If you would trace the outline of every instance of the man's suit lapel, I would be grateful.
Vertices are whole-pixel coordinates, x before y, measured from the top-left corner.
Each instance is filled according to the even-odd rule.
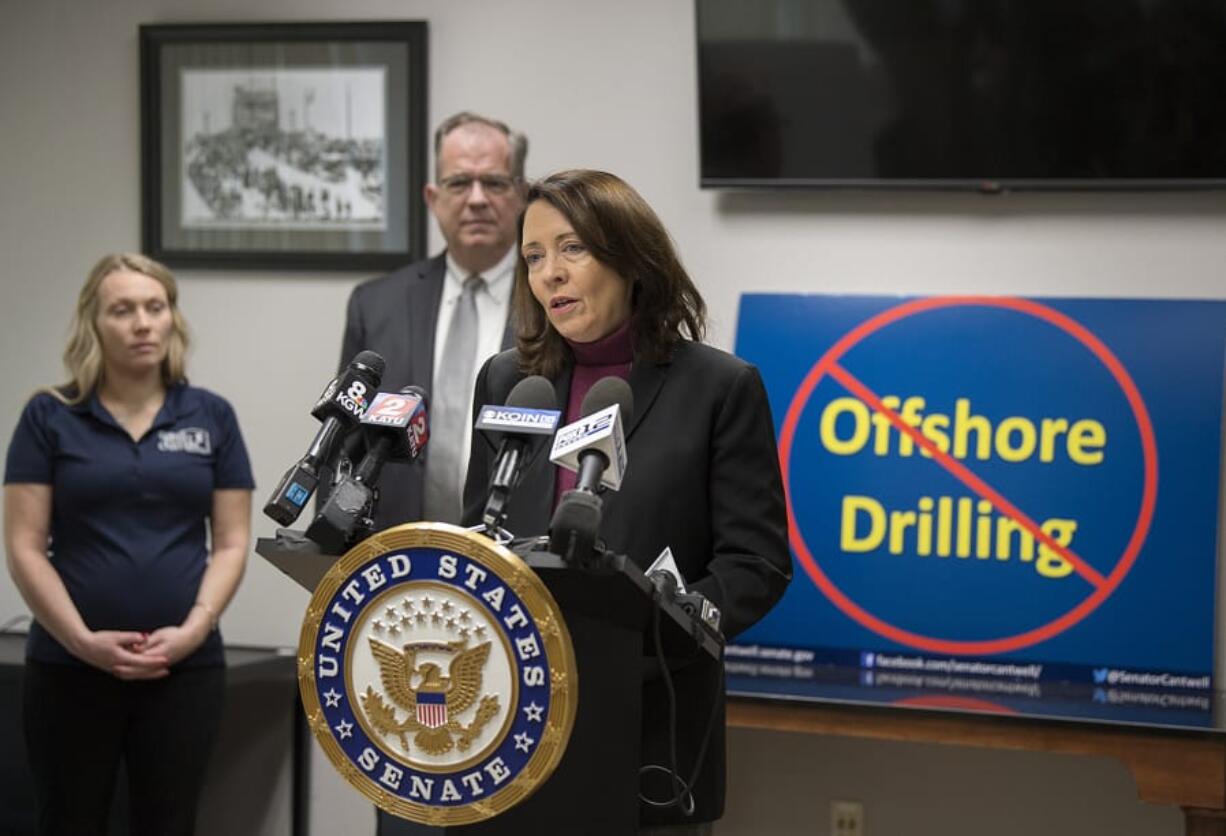
[[[434,353],[436,326],[445,277],[446,266],[445,255],[440,255],[424,265],[416,276],[411,278],[407,290],[408,326],[403,333],[411,336],[414,345],[404,345],[404,355],[411,358],[411,381],[419,383],[431,393],[433,388]]]
[[[515,347],[515,331],[510,314],[508,314],[501,345],[501,350],[505,351]]]

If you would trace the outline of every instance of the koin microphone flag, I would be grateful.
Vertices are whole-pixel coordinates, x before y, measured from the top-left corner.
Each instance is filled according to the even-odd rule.
[[[576,489],[594,493],[599,484],[615,490],[619,489],[625,472],[627,461],[624,429],[633,411],[633,395],[626,381],[616,377],[605,377],[595,383],[585,396],[581,406],[582,418],[560,429],[555,436],[550,458],[556,465],[578,473]]]
[[[546,437],[552,435],[562,414],[556,408],[556,394],[550,380],[535,374],[522,380],[513,387],[504,406],[487,405],[480,408],[475,428],[499,443],[486,506],[483,515],[483,522],[489,528],[497,529],[505,518],[510,495],[517,485],[524,468]]]
[[[305,455],[286,472],[264,507],[264,514],[285,527],[296,520],[318,485],[320,465],[328,462],[338,442],[346,431],[356,426],[367,408],[370,398],[378,387],[385,367],[384,358],[372,351],[361,351],[353,358],[342,374],[330,381],[312,410],[312,415],[323,422]]]

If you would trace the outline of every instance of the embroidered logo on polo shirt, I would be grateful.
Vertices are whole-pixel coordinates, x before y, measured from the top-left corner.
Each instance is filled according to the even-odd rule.
[[[185,428],[171,431],[159,431],[158,448],[159,452],[183,452],[198,455],[209,455],[211,451],[211,442],[209,430],[201,428]]]

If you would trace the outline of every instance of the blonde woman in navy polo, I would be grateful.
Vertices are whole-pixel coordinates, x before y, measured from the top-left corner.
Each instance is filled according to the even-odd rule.
[[[34,617],[27,644],[23,705],[24,728],[38,800],[41,833],[80,836],[105,833],[118,766],[124,761],[129,776],[132,834],[191,834],[207,758],[220,720],[224,686],[222,643],[216,624],[243,575],[250,537],[251,469],[235,416],[225,399],[186,383],[187,326],[177,306],[177,285],[165,266],[138,254],[105,256],[93,268],[80,294],[64,359],[71,381],[36,394],[25,407],[9,447],[5,473],[5,539],[10,573]]]

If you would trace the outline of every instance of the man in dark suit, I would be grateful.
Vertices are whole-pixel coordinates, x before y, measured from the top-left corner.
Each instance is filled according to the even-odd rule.
[[[381,389],[392,391],[413,383],[430,395],[431,438],[422,461],[386,466],[380,481],[380,500],[374,516],[376,530],[419,519],[459,522],[460,498],[467,463],[474,378],[485,358],[512,344],[506,326],[512,285],[517,221],[522,208],[527,139],[501,122],[464,111],[445,120],[434,133],[435,181],[424,186],[424,198],[446,242],[445,252],[357,286],[350,297],[340,359],[342,369],[360,350],[376,350],[387,361]]]

